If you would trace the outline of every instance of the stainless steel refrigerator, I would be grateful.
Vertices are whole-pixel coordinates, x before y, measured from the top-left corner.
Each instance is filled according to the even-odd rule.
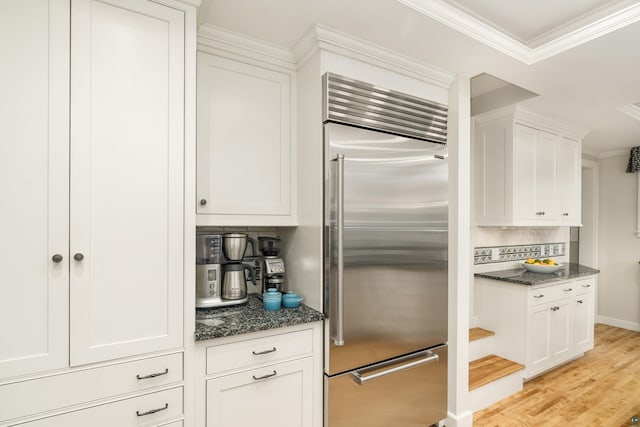
[[[325,382],[325,427],[377,426],[424,427],[446,418],[447,406],[448,173],[446,137],[447,109],[442,105],[333,74],[323,75],[324,95],[324,232]]]

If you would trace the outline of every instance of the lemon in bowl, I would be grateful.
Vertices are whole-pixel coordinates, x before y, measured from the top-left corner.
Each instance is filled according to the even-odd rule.
[[[535,258],[529,258],[521,264],[526,270],[537,273],[553,273],[561,269],[563,265],[550,258],[541,259]]]

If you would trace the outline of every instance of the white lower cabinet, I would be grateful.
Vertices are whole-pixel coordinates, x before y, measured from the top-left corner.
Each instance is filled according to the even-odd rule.
[[[574,313],[572,320],[572,329],[573,345],[578,352],[583,352],[593,348],[594,338],[594,331],[593,327],[594,321],[594,284],[593,280],[581,280],[576,283],[577,287],[575,297],[572,302]]]
[[[196,425],[211,427],[234,427],[259,425],[263,427],[320,427],[322,423],[322,331],[320,321],[315,323],[226,338],[220,338],[199,343],[196,355],[197,370],[203,375],[198,387]]]
[[[495,353],[525,365],[525,378],[530,378],[572,359],[593,348],[594,342],[594,300],[595,276],[590,276],[534,287],[495,280],[480,278],[475,279],[475,308],[479,326],[496,332]]]
[[[312,356],[300,359],[273,365],[269,365],[235,374],[207,380],[207,427],[226,427],[259,425],[265,427],[293,427],[312,426],[312,397],[313,365]]]
[[[570,336],[571,328],[569,309],[570,305],[569,298],[563,298],[546,304],[530,307],[528,312],[527,355],[527,375],[535,375],[569,356],[571,347]]]
[[[182,417],[183,409],[183,387],[174,388],[101,405],[62,414],[22,424],[29,427],[60,427],[81,426],[104,427],[121,427],[162,426],[173,419]],[[168,425],[182,425],[173,422]]]
[[[84,413],[91,413],[98,408],[95,403],[105,403],[101,406],[108,407],[114,417],[125,413],[131,405],[139,406],[138,410],[142,413],[144,408],[152,404],[159,391],[169,388],[181,391],[184,378],[183,352],[144,358],[44,376],[28,380],[12,382],[0,385],[0,426],[22,425],[23,422],[37,418],[43,419],[32,425],[63,425],[71,427],[101,424],[79,422]],[[170,417],[165,417],[161,420],[172,420],[182,417],[182,401],[180,397],[180,405],[171,404]],[[140,425],[146,425],[147,420],[160,420],[159,416],[144,418],[140,416]],[[65,421],[69,424],[40,424],[46,421],[52,423]],[[91,404],[91,408],[76,410]],[[115,423],[110,425],[132,425]],[[117,405],[111,402],[118,399]],[[56,415],[62,411],[66,414]]]

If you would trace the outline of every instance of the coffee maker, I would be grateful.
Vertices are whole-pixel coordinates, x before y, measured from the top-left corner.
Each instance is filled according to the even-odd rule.
[[[254,248],[255,242],[244,233],[229,233],[225,234],[204,234],[196,236],[196,308],[218,307],[242,304],[248,301],[245,275],[245,271],[249,272],[250,279],[255,286],[255,271],[253,267],[242,262],[249,241]]]
[[[262,293],[266,292],[268,289],[273,288],[280,292],[286,292],[285,285],[285,269],[284,260],[278,256],[280,250],[279,245],[280,237],[259,237],[260,249],[262,256],[260,264],[261,275]]]

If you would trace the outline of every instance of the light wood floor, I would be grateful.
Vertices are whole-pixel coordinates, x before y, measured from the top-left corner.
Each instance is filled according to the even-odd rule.
[[[522,391],[474,414],[474,427],[493,426],[499,427],[536,426],[580,426],[609,427],[630,426],[632,415],[640,415],[640,333],[598,324],[595,329],[595,348],[580,358],[526,383]]]

